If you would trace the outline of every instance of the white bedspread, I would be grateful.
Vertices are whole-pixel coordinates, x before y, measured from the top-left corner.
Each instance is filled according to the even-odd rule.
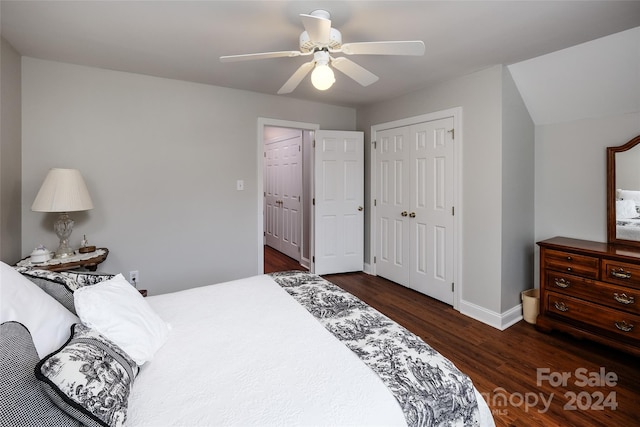
[[[407,425],[401,408],[378,376],[268,276],[255,277],[148,298],[148,302],[157,313],[172,326],[168,341],[158,352],[153,360],[142,366],[130,396],[127,426],[173,426],[326,425]],[[476,393],[485,425],[494,425],[483,399]]]
[[[150,304],[162,318],[172,325],[171,337],[151,362],[143,366],[131,392],[127,426],[164,426],[171,425],[194,426],[227,425],[404,425],[404,416],[399,406],[378,377],[266,275],[247,279],[148,298]]]

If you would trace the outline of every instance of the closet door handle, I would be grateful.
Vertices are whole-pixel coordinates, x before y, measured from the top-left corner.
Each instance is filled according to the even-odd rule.
[[[359,206],[358,209],[358,211],[363,211],[364,208],[361,206]]]
[[[410,218],[414,218],[416,217],[416,213],[415,212],[411,212],[409,215]]]
[[[406,217],[408,215],[407,211],[403,211],[402,213],[401,211],[401,216]]]

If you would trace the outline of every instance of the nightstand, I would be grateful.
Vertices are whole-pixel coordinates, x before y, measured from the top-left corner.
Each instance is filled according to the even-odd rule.
[[[40,263],[34,263],[30,261],[30,257],[27,257],[17,263],[17,266],[22,267],[27,267],[52,271],[61,271],[82,268],[92,271],[96,271],[99,264],[105,261],[108,255],[109,251],[107,248],[97,248],[94,252],[86,253],[79,253],[63,259],[52,259],[48,261]]]

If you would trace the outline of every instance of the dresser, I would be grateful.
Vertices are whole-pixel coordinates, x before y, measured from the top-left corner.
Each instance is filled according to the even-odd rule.
[[[553,330],[563,331],[580,338],[587,338],[640,356],[640,248],[560,237],[538,242],[540,249],[540,313],[536,322],[537,329],[547,333]]]

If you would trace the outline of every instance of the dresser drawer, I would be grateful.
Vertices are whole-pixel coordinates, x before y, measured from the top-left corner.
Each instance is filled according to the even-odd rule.
[[[602,265],[603,273],[602,280],[611,283],[619,284],[625,286],[640,289],[640,265],[630,264],[606,259],[602,259]]]
[[[617,310],[605,307],[564,295],[551,292],[546,294],[547,300],[545,304],[549,314],[562,317],[570,320],[594,327],[607,333],[607,335],[614,335],[627,340],[640,340],[640,316]]]
[[[632,288],[626,288],[593,280],[570,275],[559,272],[548,271],[546,287],[547,291],[551,291],[601,304],[617,309],[640,315],[640,291]]]
[[[548,249],[545,253],[544,261],[545,263],[544,267],[553,270],[595,279],[599,278],[599,260],[597,257],[593,257],[566,252]]]

